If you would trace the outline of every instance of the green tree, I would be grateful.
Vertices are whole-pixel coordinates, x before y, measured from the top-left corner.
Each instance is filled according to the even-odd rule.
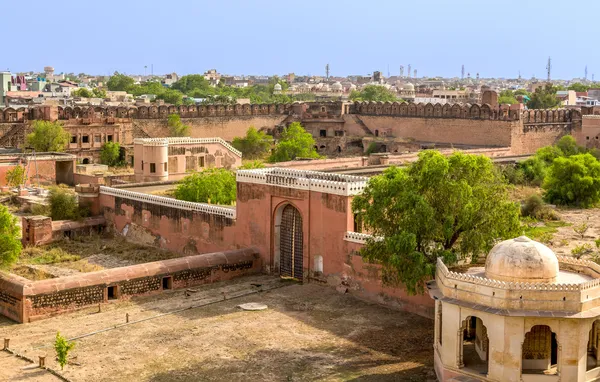
[[[173,83],[171,87],[182,92],[183,93],[187,94],[193,90],[206,91],[210,88],[210,83],[205,79],[203,75],[197,74],[187,75],[180,78],[177,82]]]
[[[110,166],[117,166],[121,161],[121,148],[119,142],[107,142],[102,145],[100,155],[100,159],[101,163]]]
[[[88,212],[79,206],[77,196],[69,189],[63,186],[54,186],[49,189],[48,200],[50,208],[50,217],[54,220],[77,220],[87,216]]]
[[[272,136],[266,134],[265,132],[256,130],[255,126],[251,126],[248,130],[245,137],[235,137],[232,142],[233,147],[241,151],[245,158],[250,159],[263,158],[269,151],[271,147],[273,139]]]
[[[382,276],[384,283],[391,285],[404,285],[410,293],[423,293],[424,281],[434,276],[437,257],[441,257],[446,264],[454,264],[457,260],[470,258],[476,260],[477,256],[488,251],[497,240],[514,237],[520,234],[519,206],[509,200],[506,184],[489,157],[456,153],[447,158],[436,151],[427,150],[419,154],[419,160],[406,168],[391,167],[379,176],[372,177],[363,193],[355,197],[352,203],[353,209],[374,238],[369,240],[360,252],[368,261],[376,261],[382,265]]]
[[[5,178],[8,186],[13,187],[17,187],[24,184],[25,180],[25,167],[19,165],[6,172]]]
[[[581,206],[586,208],[592,206],[600,201],[600,162],[588,152],[584,154],[579,154],[568,157],[561,157],[554,159],[542,186],[545,190],[544,199],[550,203]]]
[[[505,90],[500,92],[498,100],[499,105],[500,104],[510,104],[510,105],[519,103],[514,96],[513,92],[510,90]]]
[[[107,83],[108,89],[112,91],[127,91],[132,88],[135,82],[133,78],[126,75],[115,72],[109,79]]]
[[[193,202],[210,203],[224,205],[231,205],[236,199],[236,181],[235,174],[231,171],[220,168],[213,168],[200,172],[196,172],[183,178],[175,190],[174,195],[176,199]]]
[[[171,137],[185,137],[190,135],[190,126],[186,125],[181,122],[180,114],[169,114],[167,124],[169,129],[169,133]]]
[[[20,254],[21,254],[22,246],[20,238],[20,229],[17,223],[17,218],[11,214],[7,207],[4,205],[0,205],[0,268],[6,269],[16,262]]]
[[[70,140],[70,136],[58,122],[35,120],[32,125],[33,132],[26,136],[26,145],[32,147],[38,152],[63,152],[66,148]]]
[[[290,161],[299,158],[320,158],[314,147],[315,143],[314,139],[310,133],[306,132],[299,122],[293,122],[284,130],[278,143],[269,158],[269,162],[277,162]]]
[[[538,87],[532,95],[527,103],[527,107],[530,109],[546,109],[558,107],[560,105],[560,101],[556,95],[557,89],[552,84],[548,83],[543,87]]]
[[[93,97],[98,98],[107,98],[107,95],[106,90],[99,88],[94,88],[93,87],[92,92]]]
[[[571,90],[573,90],[577,92],[587,92],[588,90],[588,86],[578,82],[572,84],[566,89]]]
[[[531,93],[529,92],[525,89],[518,89],[513,92],[514,96],[518,96],[519,95],[524,96],[531,97]]]
[[[240,170],[247,169],[258,169],[265,168],[265,166],[263,162],[259,160],[256,160],[252,161],[248,161],[243,164],[237,169],[242,169]]]
[[[395,93],[383,86],[379,85],[366,85],[362,90],[358,91],[352,91],[350,95],[350,100],[355,101],[387,102],[395,102],[399,100]]]
[[[71,92],[71,96],[76,97],[88,98],[92,98],[93,97],[93,93],[89,90],[85,88],[80,88]]]
[[[164,100],[167,104],[179,105],[181,104],[183,99],[183,95],[180,91],[171,89],[167,89],[161,93],[156,95],[156,99],[160,99]]]
[[[54,346],[56,353],[56,357],[60,366],[62,371],[68,362],[68,355],[71,350],[75,347],[75,343],[67,341],[63,336],[61,336],[59,332],[57,332],[55,341]]]

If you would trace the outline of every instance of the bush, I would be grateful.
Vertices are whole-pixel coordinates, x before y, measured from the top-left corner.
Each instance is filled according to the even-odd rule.
[[[265,166],[263,162],[259,160],[254,160],[256,161],[249,161],[245,163],[237,169],[258,169],[265,168]]]
[[[556,204],[573,205],[585,207],[589,207],[600,201],[600,162],[590,154],[586,153],[565,157],[556,158],[549,169],[542,186],[546,191],[544,197],[547,201]]]
[[[248,130],[245,137],[235,137],[232,143],[233,147],[242,152],[243,156],[248,159],[264,158],[270,149],[272,144],[273,138],[265,133],[257,130],[252,125]]]
[[[585,234],[589,228],[589,227],[588,223],[584,222],[582,223],[577,225],[573,227],[574,232],[578,234],[581,238],[582,240],[585,236]]]
[[[290,161],[299,158],[321,158],[315,149],[315,143],[314,139],[310,133],[306,132],[299,122],[294,122],[287,127],[282,134],[280,139],[269,159],[270,162],[279,162]]]
[[[55,186],[50,188],[48,200],[49,201],[50,217],[54,220],[78,220],[89,215],[89,211],[79,207],[77,197],[74,193],[67,188],[62,186]]]
[[[0,268],[7,268],[15,263],[22,251],[22,245],[20,239],[20,230],[18,225],[17,227],[17,218],[11,214],[7,207],[3,205],[0,205]]]
[[[100,159],[101,163],[110,166],[115,166],[119,165],[122,161],[121,154],[121,148],[119,142],[107,142],[102,145],[100,155]]]
[[[7,171],[5,177],[7,185],[11,187],[17,187],[24,184],[25,182],[25,168],[22,166],[18,165],[11,170]]]
[[[32,204],[31,207],[31,212],[33,215],[46,216],[50,216],[50,208],[48,205],[38,204]]]
[[[500,167],[500,171],[501,173],[509,184],[518,185],[522,185],[526,183],[526,178],[523,169],[516,165],[505,165]]]
[[[585,255],[588,254],[592,253],[593,251],[592,245],[588,243],[584,243],[586,244],[579,245],[572,249],[571,252],[572,256],[576,258],[577,259],[579,259]]]
[[[190,135],[190,126],[184,125],[181,121],[179,114],[171,114],[168,116],[168,120],[167,124],[169,129],[169,133],[171,137],[186,137]]]
[[[61,367],[61,371],[64,367],[68,362],[68,354],[75,346],[75,342],[69,342],[62,336],[57,332],[55,341],[54,346],[56,352],[57,358],[56,356],[58,362]]]
[[[70,134],[64,130],[64,129],[60,123],[56,122],[37,120],[32,123],[33,132],[27,135],[26,140],[26,145],[33,148],[38,152],[61,152],[65,150],[70,140]]]
[[[175,190],[174,195],[176,199],[193,202],[210,203],[225,205],[231,205],[236,199],[236,183],[235,174],[228,170],[220,168],[208,169],[202,172],[194,173],[183,178]]]
[[[533,194],[526,199],[521,208],[521,215],[525,217],[529,217],[540,220],[560,220],[560,218],[556,212],[544,203],[541,197],[537,194]]]

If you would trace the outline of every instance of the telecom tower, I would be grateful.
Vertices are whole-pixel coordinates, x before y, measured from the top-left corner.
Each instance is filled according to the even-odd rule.
[[[417,78],[417,69],[414,69],[414,74],[413,78]]]
[[[329,64],[326,64],[325,71],[326,69],[326,79],[328,83],[329,80],[329,76],[330,68]]]
[[[463,63],[461,70],[461,79],[464,80],[465,74],[465,68]]]
[[[584,80],[587,81],[588,73],[588,68],[586,64],[584,74]]]
[[[547,69],[547,81],[550,82],[551,80],[551,66],[552,68],[551,61],[551,57],[548,57],[548,61],[546,69]]]
[[[400,77],[403,77],[404,75],[404,66],[402,65],[400,65]]]
[[[411,76],[411,64],[409,64],[408,67],[408,78],[412,77]]]
[[[477,72],[476,75],[476,80],[479,80],[479,72]]]

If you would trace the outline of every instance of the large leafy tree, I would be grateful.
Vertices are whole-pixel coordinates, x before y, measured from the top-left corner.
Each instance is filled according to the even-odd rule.
[[[182,179],[180,183],[175,190],[174,195],[176,199],[193,202],[210,203],[224,205],[231,205],[236,199],[236,183],[235,174],[231,171],[220,168],[214,168],[191,174]]]
[[[171,89],[166,89],[161,93],[156,95],[156,98],[164,100],[167,104],[179,105],[181,104],[183,99],[183,95],[180,91]]]
[[[35,120],[32,125],[33,130],[26,138],[26,144],[34,149],[38,152],[63,152],[66,148],[70,140],[70,136],[58,122]]]
[[[22,245],[20,239],[20,230],[17,224],[17,218],[11,214],[7,207],[3,205],[0,205],[0,268],[6,269],[16,262],[22,250]]]
[[[560,100],[556,97],[557,88],[549,83],[542,87],[538,87],[532,95],[527,103],[527,107],[530,109],[546,109],[558,107],[560,104]]]
[[[114,91],[127,91],[132,88],[135,82],[133,78],[126,75],[115,72],[109,79],[107,82],[107,86],[109,90]]]
[[[542,186],[545,190],[544,198],[549,202],[557,204],[574,205],[585,207],[590,207],[600,201],[600,163],[595,157],[588,153],[574,155],[567,157],[559,157],[553,160],[552,164],[548,170],[547,175]]]
[[[380,263],[382,267],[382,278],[385,284],[396,285],[403,284],[411,294],[423,292],[424,282],[435,274],[436,258],[441,257],[447,265],[470,256],[473,260],[479,255],[488,251],[499,240],[520,235],[519,206],[509,200],[506,184],[488,157],[455,153],[448,158],[435,151],[424,151],[419,156],[418,161],[406,168],[390,167],[382,175],[371,178],[363,194],[355,197],[351,205],[366,229],[373,234],[374,239],[369,239],[361,252],[366,259]]]
[[[314,147],[315,143],[314,139],[310,133],[306,132],[299,122],[293,122],[284,130],[278,143],[269,158],[269,162],[279,162],[290,161],[299,158],[320,158]]]
[[[271,146],[273,138],[262,131],[258,131],[253,125],[248,130],[245,137],[235,137],[232,142],[232,145],[237,149],[242,152],[244,158],[249,159],[263,158],[268,152]]]
[[[399,100],[395,93],[383,86],[379,85],[366,85],[362,90],[358,91],[352,91],[350,95],[350,99],[354,101],[364,101],[387,102],[394,102]]]
[[[169,129],[169,133],[171,137],[185,137],[190,135],[190,126],[182,123],[181,119],[179,114],[169,114],[167,124]]]
[[[510,105],[519,103],[516,99],[513,92],[510,90],[505,90],[500,92],[498,100],[499,105],[500,104],[510,104]]]
[[[194,90],[207,91],[210,87],[209,82],[205,79],[203,75],[197,74],[182,76],[177,82],[173,83],[171,87],[182,92],[187,94]]]

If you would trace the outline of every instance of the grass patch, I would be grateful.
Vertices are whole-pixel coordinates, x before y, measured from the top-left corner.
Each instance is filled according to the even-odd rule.
[[[65,251],[60,248],[52,248],[48,250],[38,247],[27,247],[22,251],[21,260],[28,263],[35,264],[51,264],[67,262],[71,262],[80,260],[80,256],[71,254]]]
[[[557,232],[559,227],[569,226],[572,224],[562,221],[542,221],[544,222],[530,223],[524,223],[523,226],[524,231],[523,234],[531,239],[543,242],[547,242],[552,239],[553,234]]]

